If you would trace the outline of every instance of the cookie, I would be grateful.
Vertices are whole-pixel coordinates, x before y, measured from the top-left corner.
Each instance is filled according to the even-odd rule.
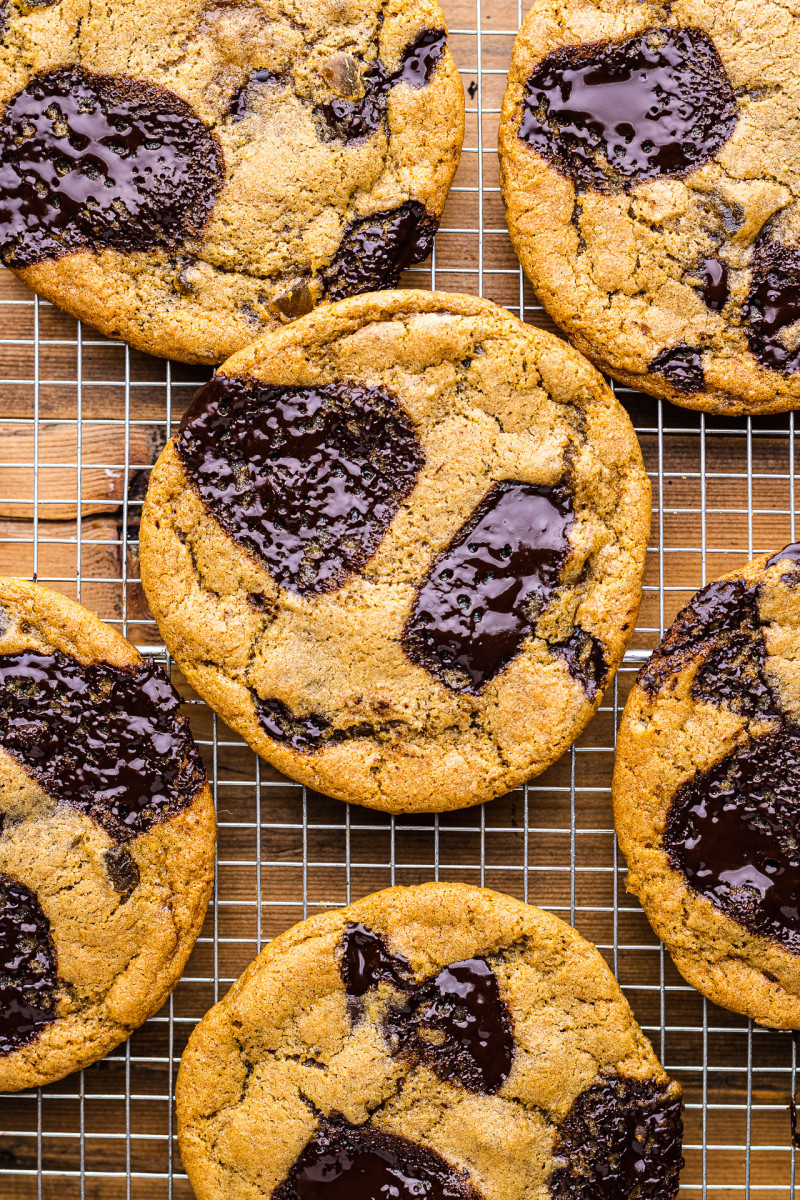
[[[210,790],[177,694],[159,667],[141,658],[133,646],[79,605],[32,583],[0,578],[0,1092],[48,1083],[98,1060],[156,1011],[176,984],[202,925],[214,878],[215,817]]]
[[[255,750],[287,775],[329,795],[392,812],[441,811],[489,800],[547,767],[568,747],[593,713],[620,660],[636,618],[650,511],[649,486],[630,421],[595,370],[560,340],[526,326],[494,304],[471,297],[410,291],[358,297],[315,312],[232,358],[197,396],[151,474],[140,530],[141,575],[149,603],[168,647],[193,687]]]
[[[638,896],[650,921],[686,980],[715,1002],[775,1028],[800,1028],[800,649],[800,545],[791,545],[701,589],[681,612],[640,674],[626,706],[618,738],[614,780],[616,830],[629,867],[629,890]]]
[[[677,1195],[682,1136],[680,1088],[666,1076],[600,953],[562,920],[497,892],[460,885],[431,883],[382,891],[343,909],[325,912],[293,927],[270,944],[194,1030],[184,1053],[177,1082],[177,1121],[182,1159],[198,1200],[236,1200],[264,1195],[279,1200],[368,1200],[380,1196],[434,1200],[536,1200],[623,1196],[638,1200],[670,1200]]]
[[[541,302],[575,345],[618,381],[686,407],[730,414],[766,413],[800,407],[800,206],[800,153],[794,131],[800,95],[800,30],[781,0],[681,0],[667,4],[637,0],[535,0],[517,38],[502,109],[499,149],[508,222],[514,246]]]
[[[128,0],[101,9],[86,0],[0,0],[0,260],[36,291],[84,321],[147,352],[191,362],[217,363],[278,325],[333,299],[396,285],[403,268],[428,256],[460,153],[464,122],[463,90],[437,0],[230,0],[217,4],[188,0],[154,6]]]

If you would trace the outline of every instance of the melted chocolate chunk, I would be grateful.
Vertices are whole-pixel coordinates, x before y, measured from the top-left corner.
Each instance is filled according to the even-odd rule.
[[[724,580],[709,584],[698,592],[689,604],[681,611],[638,677],[639,686],[653,696],[698,658],[701,662],[692,681],[692,696],[698,700],[727,707],[740,715],[750,717],[776,715],[779,711],[778,701],[763,674],[766,650],[758,612],[757,593],[741,580]]]
[[[79,66],[61,67],[37,76],[7,104],[0,118],[0,260],[12,268],[22,268],[80,250],[112,249],[125,253],[177,246],[202,233],[222,184],[224,164],[216,138],[184,101],[164,88],[123,77],[91,74]]]
[[[712,258],[706,258],[702,265],[703,285],[701,293],[706,306],[713,311],[721,311],[727,303],[729,298],[729,275],[727,266],[719,260]]]
[[[246,83],[233,94],[229,103],[226,115],[234,122],[241,121],[252,108],[252,94],[258,86],[280,84],[284,81],[277,75],[268,69],[264,68],[251,71]]]
[[[603,688],[608,675],[608,665],[605,658],[605,648],[602,642],[592,634],[576,627],[572,634],[562,642],[554,644],[550,647],[563,657],[567,664],[570,674],[582,684],[589,700],[593,700],[599,690]]]
[[[360,1013],[359,1001],[367,993],[382,984],[387,983],[397,990],[405,990],[413,986],[410,976],[410,965],[405,957],[390,952],[383,938],[362,924],[350,924],[343,935],[340,962],[340,969],[351,1012]]]
[[[348,226],[333,260],[322,272],[329,299],[335,300],[372,291],[396,287],[404,269],[426,258],[432,250],[439,219],[429,212],[417,201],[408,201],[397,208],[355,221]]]
[[[782,561],[788,560],[796,563],[800,563],[800,543],[793,543],[788,545],[771,557],[765,564],[766,569]]]
[[[140,882],[140,874],[138,866],[125,847],[117,847],[105,852],[104,858],[107,872],[113,887],[123,897],[123,901],[128,899]]]
[[[415,982],[405,957],[390,952],[383,937],[362,925],[350,925],[344,934],[339,965],[353,1020],[361,1015],[361,998],[384,983],[402,995],[391,1002],[383,1022],[384,1034],[392,1052],[423,1061],[442,1079],[480,1094],[495,1094],[508,1076],[513,1059],[514,1041],[510,1014],[501,996],[497,979],[489,964],[482,957],[449,964],[433,978]]]
[[[302,595],[314,595],[337,588],[374,555],[403,499],[410,493],[425,459],[412,423],[389,391],[348,382],[309,387],[265,385],[253,379],[217,375],[197,394],[181,424],[175,444],[189,478],[207,507],[226,532],[265,567],[280,585]],[[276,709],[273,716],[278,727],[281,715]]]
[[[444,30],[427,30],[422,32],[409,49],[404,52],[401,64],[394,77],[396,82],[403,82],[414,88],[420,88],[428,83],[446,47],[447,38]]]
[[[262,699],[254,694],[253,699],[260,724],[267,734],[275,740],[301,753],[309,753],[327,743],[336,743],[360,737],[373,737],[376,731],[374,726],[364,723],[360,723],[335,730],[329,720],[321,714],[302,716],[295,714],[282,702],[276,699]]]
[[[774,371],[789,375],[800,368],[800,337],[790,328],[800,321],[800,248],[788,246],[765,238],[758,244],[753,262],[751,286],[742,310],[750,352],[763,366]]]
[[[55,1019],[56,993],[56,953],[50,934],[49,923],[32,891],[7,874],[0,874],[0,1055],[5,1056],[34,1040],[46,1025]]]
[[[50,655],[27,651],[18,655],[0,655],[0,743],[52,797],[88,815],[118,843],[123,844],[192,803],[205,777],[186,719],[179,715],[180,698],[157,665],[147,662],[127,670],[100,663],[84,665],[59,652]]]
[[[487,962],[481,958],[449,964],[433,980],[419,984],[405,1004],[388,1010],[384,1031],[392,1051],[408,1054],[427,1063],[440,1078],[478,1094],[495,1094],[511,1071],[514,1047],[510,1015],[501,997],[496,976]]]
[[[466,1173],[456,1169],[434,1151],[400,1137],[366,1126],[354,1126],[337,1114],[322,1122],[283,1182],[272,1191],[273,1200],[352,1200],[481,1200]]]
[[[354,143],[366,141],[384,122],[387,109],[389,89],[401,81],[417,89],[427,84],[446,47],[446,34],[441,30],[425,30],[404,53],[398,70],[390,73],[379,57],[365,65],[360,72],[361,95],[357,98],[339,97],[314,109],[322,130],[327,137]]]
[[[561,570],[569,552],[568,531],[573,522],[571,498],[566,490],[505,480],[493,486],[444,552],[435,560],[418,593],[403,633],[403,646],[408,657],[453,690],[476,693],[512,660],[558,584]]]
[[[738,110],[734,92],[711,39],[699,28],[651,29],[624,40],[569,47],[549,53],[535,68],[525,87],[519,136],[572,181],[577,190],[626,191],[650,179],[685,176],[709,162],[730,137],[736,125]]]
[[[578,1096],[560,1128],[553,1152],[556,1166],[548,1184],[553,1200],[672,1200],[678,1193],[680,1171],[683,1165],[681,1151],[683,1131],[680,1098],[676,1086],[612,1076],[606,1076]]]
[[[663,377],[678,391],[686,395],[696,394],[705,388],[702,350],[679,344],[674,347],[660,351],[650,363],[650,371]]]
[[[672,867],[682,873],[690,887],[752,933],[777,941],[792,953],[800,953],[800,727],[784,721],[779,729],[757,739],[748,739],[706,772],[698,774],[676,791],[668,813],[663,843]]]

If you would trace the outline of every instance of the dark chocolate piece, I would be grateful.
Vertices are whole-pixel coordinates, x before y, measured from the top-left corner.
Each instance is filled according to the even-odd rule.
[[[342,940],[340,969],[351,1012],[360,1013],[359,1001],[366,994],[386,982],[397,990],[406,990],[414,986],[410,976],[410,966],[407,959],[401,955],[391,953],[382,937],[362,924],[352,924],[347,927]]]
[[[490,965],[482,957],[449,964],[433,978],[416,981],[411,974],[410,965],[402,955],[391,953],[382,936],[362,925],[350,925],[343,936],[340,960],[340,969],[353,1019],[359,1019],[363,995],[386,983],[401,996],[390,1001],[383,1023],[384,1034],[393,1054],[400,1054],[425,1063],[442,1079],[482,1095],[496,1093],[511,1071],[514,1044],[511,1016],[501,996],[497,979]]]
[[[441,1079],[479,1094],[495,1094],[509,1075],[513,1059],[514,1043],[510,1014],[500,994],[497,978],[488,963],[481,958],[449,964],[434,979],[419,985],[404,1004],[389,1009],[385,1022],[386,1037],[392,1050],[426,1062]]]
[[[5,1056],[34,1040],[46,1025],[55,1019],[57,985],[56,972],[56,953],[50,934],[49,924],[34,893],[17,880],[6,874],[0,874],[0,1055]]]
[[[421,203],[412,199],[393,210],[386,211],[352,222],[346,229],[334,258],[321,273],[329,298],[335,300],[372,291],[396,287],[403,270],[427,257],[432,250],[439,219],[427,211]]]
[[[672,1200],[678,1193],[680,1171],[683,1165],[681,1102],[676,1085],[607,1075],[578,1096],[560,1127],[553,1152],[555,1167],[549,1181],[549,1189],[554,1200]]]
[[[188,476],[207,508],[229,535],[263,565],[280,585],[304,596],[337,589],[349,575],[363,567],[377,549],[402,500],[410,493],[425,459],[412,422],[387,390],[350,383],[323,384],[317,387],[271,386],[254,379],[217,375],[198,392],[181,424],[175,445]]]
[[[313,285],[310,277],[296,279],[282,292],[274,297],[268,304],[269,310],[277,316],[281,321],[289,322],[309,313],[313,310],[320,292]]]
[[[796,1148],[800,1148],[800,1134],[798,1133],[797,1110],[797,1097],[793,1095],[790,1101],[791,1143]]]
[[[522,642],[549,601],[569,552],[568,532],[573,520],[571,498],[567,490],[506,480],[492,487],[444,552],[437,557],[419,590],[403,634],[403,648],[411,660],[427,670],[451,690],[476,693],[502,670],[518,652]]]
[[[23,268],[79,250],[113,249],[125,253],[178,246],[202,233],[223,182],[224,161],[216,137],[199,119],[189,105],[165,88],[124,77],[93,74],[77,66],[64,66],[33,77],[27,87],[11,99],[0,116],[0,261],[13,268]]]
[[[138,866],[125,847],[120,846],[105,852],[104,857],[107,872],[113,887],[122,896],[123,901],[128,899],[140,882],[140,874]]]
[[[204,781],[204,772],[186,720],[179,713],[180,698],[160,669],[150,661],[126,670],[103,663],[84,665],[61,653],[46,654],[30,651],[0,657],[0,743],[53,798],[85,813],[121,845],[191,804]]]
[[[480,1195],[471,1184],[467,1173],[456,1169],[434,1151],[401,1137],[366,1126],[353,1126],[337,1113],[323,1120],[284,1180],[272,1191],[273,1200],[369,1200],[480,1200]]]
[[[721,311],[727,303],[729,298],[729,275],[727,266],[718,259],[706,258],[702,265],[703,285],[701,294],[707,307],[714,311]]]
[[[417,89],[427,84],[446,47],[446,34],[441,30],[425,30],[403,54],[400,66],[395,72],[390,72],[378,57],[363,66],[360,73],[360,90],[364,93],[356,98],[339,95],[331,101],[316,108],[315,113],[325,136],[351,143],[366,141],[385,121],[389,91],[396,83],[403,82]]]
[[[562,642],[553,644],[549,647],[563,657],[568,667],[570,674],[582,684],[589,700],[592,701],[605,684],[609,669],[605,657],[605,647],[597,637],[576,626],[572,634]]]
[[[226,114],[233,122],[240,122],[252,108],[253,91],[260,86],[280,84],[284,81],[269,69],[264,68],[251,71],[245,84],[234,92],[229,103]]]
[[[330,721],[319,713],[301,717],[295,714],[282,702],[274,698],[262,699],[253,693],[253,699],[259,722],[266,733],[274,740],[287,745],[300,752],[308,752],[320,746],[332,727]]]
[[[756,739],[748,738],[715,765],[682,785],[672,798],[662,843],[673,868],[682,874],[691,888],[750,932],[782,944],[790,953],[800,954],[800,727],[785,720],[777,730]]]
[[[725,580],[712,583],[699,591],[692,600],[678,615],[638,677],[639,686],[653,696],[697,658],[702,659],[692,682],[692,697],[708,703],[725,706],[743,716],[771,716],[779,713],[778,702],[763,673],[766,651],[759,618],[757,593],[741,580]]]
[[[663,377],[679,392],[686,395],[696,394],[704,389],[705,381],[702,350],[681,344],[660,351],[650,363],[650,371]]]
[[[394,75],[394,82],[403,82],[414,88],[420,88],[429,82],[434,70],[446,48],[447,36],[443,30],[434,29],[424,31],[418,36],[413,44],[404,52],[400,67]]]
[[[334,728],[329,720],[321,714],[296,715],[282,702],[274,698],[263,699],[253,694],[254,703],[259,721],[265,732],[275,740],[301,753],[309,753],[327,743],[336,743],[361,737],[375,737],[376,727],[364,722],[341,728]]]
[[[687,175],[710,161],[731,136],[739,116],[736,98],[715,46],[706,33],[696,27],[650,29],[624,40],[566,47],[548,54],[534,69],[525,87],[519,137],[572,180],[576,190],[627,191],[648,180]]]
[[[786,245],[765,237],[759,240],[753,260],[751,285],[741,312],[750,351],[761,364],[768,369],[788,375],[800,368],[800,338],[790,328],[800,320],[800,248]]]
[[[789,560],[795,563],[800,563],[800,543],[793,543],[788,545],[767,560],[764,570],[782,561]]]

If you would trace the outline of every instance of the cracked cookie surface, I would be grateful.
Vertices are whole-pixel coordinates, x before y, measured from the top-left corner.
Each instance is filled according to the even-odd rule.
[[[160,668],[141,658],[132,645],[79,605],[32,583],[0,578],[0,1090],[10,1091],[46,1083],[100,1059],[159,1008],[178,980],[201,927],[213,883],[215,826],[212,797],[178,697]]]
[[[800,1028],[800,657],[800,546],[791,545],[703,588],[681,612],[640,674],[625,709],[618,739],[614,779],[616,830],[629,867],[628,888],[638,896],[648,917],[686,979],[715,1002],[773,1028]]]
[[[565,343],[522,324],[496,305],[468,297],[422,292],[382,292],[322,309],[232,358],[197,396],[152,472],[139,535],[143,586],[167,645],[196,690],[252,747],[287,774],[325,793],[389,811],[441,811],[489,800],[549,766],[572,742],[592,714],[618,665],[635,622],[649,521],[650,487],[630,421],[594,369]]]
[[[55,0],[46,6],[8,0],[0,28],[0,259],[36,291],[88,323],[149,353],[195,362],[216,363],[279,325],[340,297],[396,285],[402,269],[428,256],[460,154],[464,121],[463,91],[437,0],[179,0],[139,9],[134,1],[102,6],[88,0]]]
[[[466,885],[436,884],[391,889],[298,924],[271,943],[194,1030],[182,1059],[176,1091],[180,1154],[199,1200],[299,1200],[314,1197],[371,1199],[380,1194],[436,1200],[545,1200],[618,1195],[637,1200],[672,1200],[677,1195],[682,1136],[680,1088],[667,1078],[600,953],[560,919],[506,896]]]
[[[782,411],[800,406],[800,160],[794,130],[799,91],[800,35],[792,13],[778,0],[680,0],[666,5],[635,0],[535,0],[517,37],[502,110],[499,147],[503,193],[512,241],[542,304],[580,350],[619,381],[687,407],[734,414]]]

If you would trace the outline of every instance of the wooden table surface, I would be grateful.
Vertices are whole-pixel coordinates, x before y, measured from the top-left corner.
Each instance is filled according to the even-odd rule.
[[[181,1200],[192,1195],[178,1156],[171,1097],[179,1057],[190,1030],[270,937],[319,907],[342,904],[383,886],[438,878],[485,884],[551,908],[601,947],[667,1068],[684,1085],[687,1147],[682,1197],[792,1197],[794,1173],[788,1105],[794,1085],[795,1047],[791,1036],[762,1030],[706,1002],[680,979],[625,886],[625,871],[613,837],[610,797],[614,729],[636,666],[631,656],[576,749],[526,788],[482,808],[441,817],[390,819],[308,793],[257,759],[177,678],[215,788],[220,826],[217,895],[187,970],[166,1007],[105,1061],[41,1091],[0,1098],[0,1197],[4,1200]],[[32,295],[6,272],[0,282],[0,574],[31,576],[87,605],[141,646],[160,646],[138,579],[137,526],[149,469],[206,371],[147,357],[103,338]],[[757,554],[794,540],[794,420],[790,416],[722,421],[691,413],[618,389],[636,427],[653,483],[653,526],[641,616],[631,649],[652,648],[659,632],[696,587]],[[466,148],[436,244],[435,261],[405,275],[409,285],[484,294],[537,325],[550,326],[519,271],[505,228],[495,163],[497,112],[520,14],[516,0],[483,1],[476,0],[452,0],[444,5],[468,97]]]

